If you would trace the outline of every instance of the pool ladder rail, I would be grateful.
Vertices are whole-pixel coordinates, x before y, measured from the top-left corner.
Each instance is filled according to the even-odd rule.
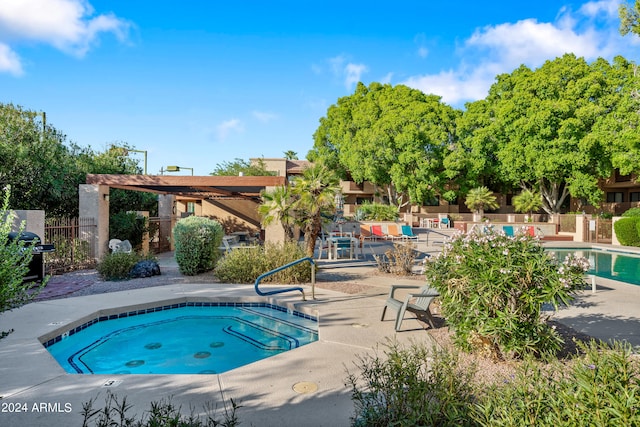
[[[261,291],[258,287],[262,279],[272,275],[283,270],[301,263],[307,261],[311,264],[311,275],[312,295],[312,299],[315,299],[315,269],[316,265],[314,259],[311,257],[304,257],[260,275],[255,282],[255,290],[258,295],[262,296],[266,296],[278,294],[286,292],[299,291],[302,293],[302,300],[306,301],[304,290],[300,287],[292,287],[270,291]]]

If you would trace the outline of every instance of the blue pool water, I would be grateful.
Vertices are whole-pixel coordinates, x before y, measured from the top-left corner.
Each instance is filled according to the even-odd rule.
[[[596,276],[636,285],[640,285],[640,254],[610,250],[596,249],[564,249],[550,248],[546,251],[555,253],[557,258],[561,260],[569,254],[573,254],[584,257],[589,260],[590,268],[587,274],[597,275]]]
[[[317,320],[309,316],[288,312],[280,307],[253,303],[245,305],[234,303],[241,306],[220,306],[208,307],[184,306],[152,312],[145,310],[143,315],[137,312],[100,318],[55,338],[44,344],[55,359],[68,373],[99,374],[213,374],[220,373],[317,341]]]

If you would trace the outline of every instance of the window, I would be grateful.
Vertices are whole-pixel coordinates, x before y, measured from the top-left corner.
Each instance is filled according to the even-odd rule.
[[[631,192],[630,195],[630,201],[632,202],[636,202],[640,201],[640,192]]]
[[[607,192],[607,203],[620,203],[624,202],[624,196],[622,192]]]
[[[187,212],[190,213],[195,213],[195,202],[187,202]]]
[[[356,200],[356,205],[360,205],[373,202],[373,198],[371,197],[357,197]]]
[[[423,206],[439,206],[440,204],[439,196],[435,196],[431,198],[424,201]]]

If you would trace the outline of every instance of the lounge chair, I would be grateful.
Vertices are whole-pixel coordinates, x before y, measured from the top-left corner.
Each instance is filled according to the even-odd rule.
[[[428,285],[422,287],[409,285],[392,285],[390,292],[382,312],[381,321],[383,321],[388,307],[396,312],[395,331],[399,332],[406,311],[414,313],[418,320],[428,323],[431,328],[435,328],[434,320],[430,311],[429,307],[434,298],[440,294]],[[419,289],[418,293],[410,293],[405,297],[404,301],[395,298],[394,294],[397,289]]]
[[[401,227],[402,233],[402,237],[405,239],[414,240],[418,241],[418,236],[413,233],[412,228],[410,225],[402,225]]]
[[[373,240],[377,240],[379,238],[385,239],[386,235],[382,232],[382,226],[380,225],[372,225],[371,228],[371,235],[373,239]]]
[[[398,239],[402,239],[403,237],[402,232],[401,234],[398,230],[398,226],[395,224],[389,224],[387,227],[387,233],[385,236],[386,239],[390,239],[393,240]]]
[[[514,227],[512,226],[503,226],[503,231],[505,234],[505,236],[512,237],[514,236]]]

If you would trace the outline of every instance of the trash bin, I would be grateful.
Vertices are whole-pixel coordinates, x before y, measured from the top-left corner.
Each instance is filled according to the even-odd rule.
[[[8,237],[12,241],[17,239],[24,242],[24,248],[32,247],[32,258],[28,266],[28,271],[23,280],[24,281],[43,280],[44,276],[44,258],[43,253],[52,252],[56,249],[53,244],[42,244],[42,239],[35,233],[23,231],[22,233],[14,232],[9,233]]]

